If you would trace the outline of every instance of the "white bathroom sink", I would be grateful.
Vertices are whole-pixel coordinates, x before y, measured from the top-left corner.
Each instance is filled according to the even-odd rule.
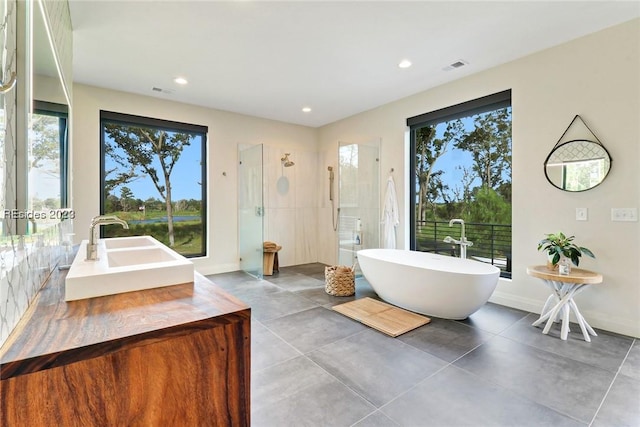
[[[135,247],[148,246],[155,246],[158,241],[150,236],[129,236],[131,237],[110,238],[104,239],[105,248],[108,250],[113,249],[131,248]]]
[[[150,236],[135,236],[118,238],[99,239],[97,251],[98,259],[91,261],[86,260],[86,248],[88,240],[82,242],[65,280],[65,300],[69,301],[161,287],[193,282],[194,278],[194,267],[192,262]]]
[[[174,260],[173,254],[169,253],[161,248],[153,247],[147,247],[143,248],[138,248],[129,250],[107,251],[107,263],[110,268],[117,267],[131,266],[167,262]]]

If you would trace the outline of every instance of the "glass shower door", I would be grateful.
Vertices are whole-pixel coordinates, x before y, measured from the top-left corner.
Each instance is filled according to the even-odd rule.
[[[339,200],[338,239],[338,261],[339,265],[353,266],[356,262],[356,255],[358,250],[369,248],[378,248],[380,240],[380,199],[379,140],[363,144],[339,143]]]
[[[240,262],[240,269],[257,278],[263,278],[263,222],[264,216],[263,193],[263,146],[262,144],[248,147],[239,147],[238,194],[238,239]]]

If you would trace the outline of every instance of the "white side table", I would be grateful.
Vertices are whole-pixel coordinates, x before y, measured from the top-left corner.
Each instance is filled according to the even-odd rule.
[[[584,336],[585,341],[592,342],[589,335],[598,336],[580,313],[573,297],[582,291],[590,285],[602,283],[603,279],[602,275],[591,271],[572,267],[570,275],[561,275],[557,271],[548,269],[545,265],[529,266],[526,274],[540,279],[554,291],[548,298],[542,310],[540,318],[531,325],[536,326],[542,323],[546,320],[547,322],[543,330],[543,334],[548,334],[551,326],[555,320],[562,316],[561,339],[566,341],[569,330],[569,317],[570,311],[573,311]]]

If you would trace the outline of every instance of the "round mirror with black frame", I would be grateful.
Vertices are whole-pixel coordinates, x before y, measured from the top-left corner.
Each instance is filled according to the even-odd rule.
[[[565,191],[574,192],[586,191],[599,185],[609,173],[611,166],[611,157],[603,145],[599,142],[583,139],[576,139],[557,144],[545,160],[545,175],[550,183],[557,188]]]

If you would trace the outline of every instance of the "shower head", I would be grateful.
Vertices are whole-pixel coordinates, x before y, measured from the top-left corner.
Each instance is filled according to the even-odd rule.
[[[290,167],[295,165],[296,164],[287,157],[291,154],[289,153],[285,153],[284,157],[281,158],[281,162],[282,162],[284,167]]]

